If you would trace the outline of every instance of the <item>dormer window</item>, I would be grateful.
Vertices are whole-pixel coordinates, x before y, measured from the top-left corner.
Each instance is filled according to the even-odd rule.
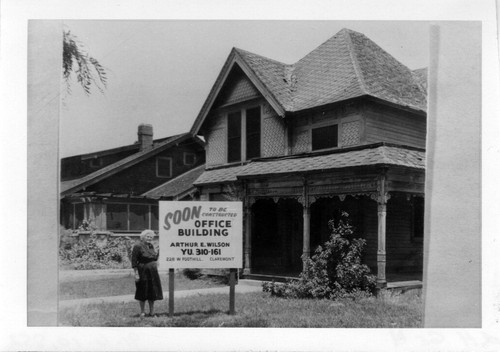
[[[195,164],[196,160],[196,154],[187,152],[184,152],[183,157],[183,159],[184,165],[189,166],[191,166]]]
[[[241,120],[241,111],[228,113],[228,162],[234,162],[241,161],[241,129],[242,125]]]
[[[261,121],[260,106],[246,110],[246,160],[260,157],[261,153],[260,147],[261,139]]]
[[[227,162],[234,162],[250,160],[261,156],[261,106],[257,106],[251,108],[234,111],[227,114],[227,123],[228,127],[227,138]]]
[[[172,176],[172,158],[168,157],[157,157],[156,160],[156,176],[162,178],[171,178]]]
[[[102,167],[103,162],[102,158],[92,158],[89,163],[91,168],[98,168]]]

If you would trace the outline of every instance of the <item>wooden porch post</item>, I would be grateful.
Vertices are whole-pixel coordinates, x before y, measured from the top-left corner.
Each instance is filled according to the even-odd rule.
[[[303,207],[303,255],[302,253],[303,259],[303,269],[305,269],[305,259],[310,257],[310,207],[308,193],[307,180],[304,176],[302,203]]]
[[[378,208],[378,239],[377,262],[377,288],[379,289],[383,288],[387,286],[386,275],[386,222],[387,206],[387,202],[390,196],[386,191],[386,177],[384,172],[380,177],[379,181],[378,190],[376,197]]]
[[[245,238],[244,245],[244,270],[242,274],[247,275],[251,273],[251,237],[252,211],[251,209],[253,201],[247,198],[245,209],[245,233],[244,240]]]

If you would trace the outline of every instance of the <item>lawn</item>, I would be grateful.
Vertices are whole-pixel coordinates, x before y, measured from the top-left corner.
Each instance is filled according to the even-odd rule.
[[[348,299],[336,301],[287,299],[271,297],[267,293],[257,292],[236,295],[236,315],[228,315],[229,295],[209,295],[179,298],[175,302],[175,314],[173,318],[168,317],[168,300],[157,303],[157,318],[148,317],[142,320],[138,317],[138,302],[122,303],[106,303],[64,308],[59,311],[59,325],[64,326],[163,327],[293,327],[342,328],[416,328],[421,326],[422,318],[422,300],[419,291],[410,291],[404,294],[393,294],[385,291],[377,297],[358,299],[353,301]]]
[[[78,299],[96,297],[135,294],[135,281],[132,272],[127,274],[89,278],[74,279],[59,282],[59,299],[63,300]],[[189,279],[180,274],[176,274],[175,281],[175,290],[189,290],[221,286],[224,286],[224,284],[214,279],[206,278],[194,280]],[[168,291],[168,275],[162,273],[159,278],[161,278],[163,291]]]

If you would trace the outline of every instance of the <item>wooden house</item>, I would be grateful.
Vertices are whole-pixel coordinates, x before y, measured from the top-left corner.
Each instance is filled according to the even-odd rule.
[[[423,242],[423,205],[425,170],[426,122],[426,69],[411,71],[363,34],[345,28],[294,64],[286,64],[236,48],[231,51],[191,130],[192,135],[202,135],[206,142],[206,170],[195,182],[203,200],[241,200],[244,204],[244,275],[296,275],[302,268],[302,256],[309,256],[329,235],[328,220],[337,220],[342,212],[347,212],[359,235],[367,241],[363,260],[376,272],[379,287],[406,273],[418,277],[422,272]]]
[[[138,131],[138,142],[132,145],[61,159],[61,224],[68,229],[78,229],[84,220],[91,221],[93,227],[100,231],[131,235],[136,234],[147,228],[158,231],[158,200],[183,200],[197,198],[197,191],[192,182],[203,172],[205,159],[204,142],[198,138],[194,138],[188,133],[181,134],[161,139],[153,140],[152,125],[140,125]]]

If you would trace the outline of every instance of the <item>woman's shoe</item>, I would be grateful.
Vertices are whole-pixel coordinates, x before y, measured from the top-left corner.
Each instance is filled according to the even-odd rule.
[[[141,318],[139,319],[144,319],[145,315],[145,313],[141,313],[139,317]]]

